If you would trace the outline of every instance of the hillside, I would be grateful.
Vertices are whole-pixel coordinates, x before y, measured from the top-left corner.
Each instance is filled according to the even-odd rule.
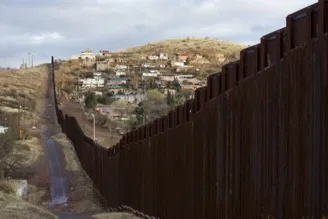
[[[176,60],[176,56],[183,55],[188,56],[188,69],[186,73],[190,74],[194,74],[200,79],[205,80],[209,74],[219,71],[223,65],[232,61],[239,59],[239,53],[241,49],[246,48],[246,45],[239,44],[211,38],[204,38],[186,37],[188,38],[174,39],[169,39],[131,48],[128,48],[117,52],[113,52],[112,57],[126,58],[130,63],[135,64],[142,62],[149,56],[163,52],[169,54],[169,60]]]
[[[145,55],[150,54],[156,52],[177,53],[181,53],[193,55],[199,54],[209,58],[211,61],[215,61],[215,57],[219,54],[223,54],[225,56],[229,59],[233,59],[239,56],[239,51],[247,46],[245,45],[239,44],[211,38],[204,38],[186,37],[188,38],[173,39],[169,39],[161,41],[146,44],[146,45],[139,46],[125,49],[116,53],[132,53],[140,55]]]
[[[116,65],[124,64],[133,65],[139,65],[148,61],[146,57],[162,52],[167,53],[170,59],[163,63],[167,64],[169,60],[173,60],[180,54],[187,55],[189,59],[189,65],[188,72],[196,75],[200,79],[205,80],[209,74],[219,71],[223,65],[232,61],[239,59],[239,51],[248,46],[211,38],[204,38],[186,37],[188,38],[174,39],[169,39],[126,49],[111,53],[110,58],[110,67],[114,70]],[[61,87],[66,86],[61,83],[66,82],[73,81],[79,76],[81,72],[89,72],[95,69],[96,64],[89,61],[84,66],[83,61],[77,60],[62,60],[56,67],[56,78]],[[104,60],[104,57],[97,56],[96,60]],[[172,69],[161,69],[164,70],[172,71]]]

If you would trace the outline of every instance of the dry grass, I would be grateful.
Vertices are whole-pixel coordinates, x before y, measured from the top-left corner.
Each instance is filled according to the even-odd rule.
[[[0,70],[0,88],[1,96],[4,96],[3,94],[7,94],[6,96],[10,96],[16,99],[15,97],[20,96],[26,95],[27,98],[36,98],[41,87],[43,82],[42,78],[43,79],[47,77],[47,65],[42,65],[37,67],[28,69],[10,70]],[[12,93],[14,95],[8,95]]]
[[[185,53],[194,55],[197,54],[210,57],[213,55],[221,53],[228,57],[234,56],[239,53],[240,50],[246,47],[246,45],[239,44],[210,38],[198,38],[194,37],[190,38],[187,38],[180,39],[171,39],[155,42],[140,46],[136,47],[130,48],[120,51],[122,53],[147,54],[151,54],[155,52],[180,53]]]
[[[12,185],[10,185],[10,183],[4,180],[0,180],[0,191],[5,192],[3,193],[15,195],[15,191]]]
[[[23,201],[13,195],[7,194],[0,191],[0,211],[1,219],[10,219],[14,218],[27,219],[37,219],[41,218],[46,219],[52,219],[59,218],[42,208],[36,206],[28,203],[28,202]]]

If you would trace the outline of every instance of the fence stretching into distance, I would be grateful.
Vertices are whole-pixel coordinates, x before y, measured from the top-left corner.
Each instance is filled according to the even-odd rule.
[[[120,142],[109,149],[95,143],[83,133],[74,117],[65,114],[55,105],[59,123],[73,144],[83,167],[107,202],[112,207],[129,207],[150,216],[171,219],[192,218],[197,219],[208,218],[289,218],[328,218],[328,212],[327,106],[328,83],[327,75],[328,29],[328,1],[319,0],[319,2],[287,16],[287,27],[263,36],[260,43],[240,51],[240,60],[223,66],[222,72],[208,76],[207,86],[197,89],[195,93],[195,98],[176,108],[167,115],[124,135]],[[54,69],[54,61],[52,56],[52,69]]]

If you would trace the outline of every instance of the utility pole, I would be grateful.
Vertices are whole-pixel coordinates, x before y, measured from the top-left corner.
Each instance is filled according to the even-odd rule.
[[[92,113],[93,119],[93,138],[94,142],[96,142],[95,131],[95,115],[96,114]]]
[[[30,52],[28,52],[28,57],[27,66],[29,69],[30,65]]]

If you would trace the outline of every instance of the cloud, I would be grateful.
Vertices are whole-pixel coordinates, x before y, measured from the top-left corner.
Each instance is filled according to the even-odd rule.
[[[236,42],[251,44],[258,43],[261,36],[285,26],[285,17],[293,12],[316,2],[312,0],[279,0],[273,1],[251,0],[236,0],[232,1],[214,0],[95,0],[91,1],[83,0],[58,0],[54,1],[34,0],[0,0],[0,31],[1,35],[0,48],[0,66],[18,66],[29,51],[35,55],[35,61],[40,63],[46,60],[50,60],[51,55],[62,58],[68,58],[72,54],[78,53],[86,48],[90,48],[95,51],[102,49],[117,50],[150,42],[170,38],[191,36],[206,37],[213,37]]]
[[[52,42],[57,41],[63,39],[63,36],[60,34],[56,32],[48,33],[47,31],[46,33],[36,34],[38,35],[33,35],[29,37],[32,44],[43,44],[48,42],[50,43],[54,43]]]

